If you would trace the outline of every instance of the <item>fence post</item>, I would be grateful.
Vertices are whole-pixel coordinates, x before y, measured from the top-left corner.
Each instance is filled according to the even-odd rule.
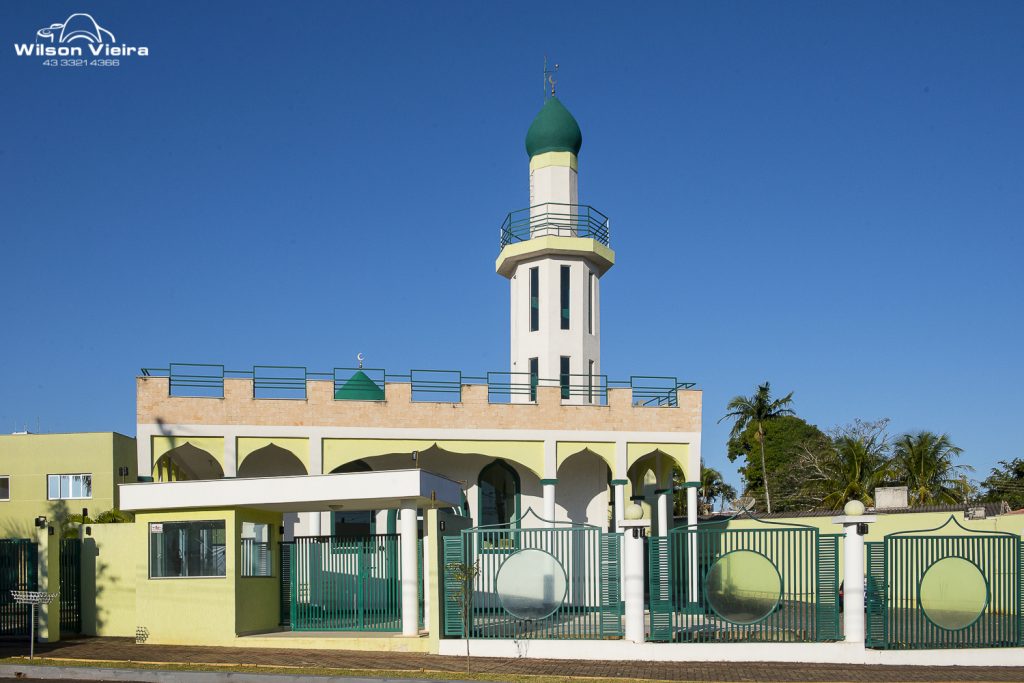
[[[863,503],[855,500],[847,503],[843,510],[845,514],[831,518],[833,523],[842,525],[844,529],[843,560],[844,577],[843,581],[844,591],[843,621],[844,631],[844,640],[848,643],[864,644],[866,630],[864,606],[865,602],[864,588],[865,580],[864,547],[864,537],[868,531],[868,525],[876,521],[876,516],[864,514],[865,509]]]
[[[646,519],[622,520],[623,544],[622,554],[625,612],[625,638],[630,641],[640,643],[645,641],[644,604],[644,539],[650,527],[650,520]]]
[[[60,561],[61,539],[59,523],[55,522],[37,530],[37,541],[39,550],[38,563],[38,590],[50,593],[60,593]],[[60,640],[60,602],[59,597],[48,604],[40,605],[35,616],[39,621],[37,636],[40,642],[56,642]]]

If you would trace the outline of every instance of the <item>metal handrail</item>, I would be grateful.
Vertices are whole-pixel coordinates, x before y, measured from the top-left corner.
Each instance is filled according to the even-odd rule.
[[[584,405],[607,405],[609,389],[631,388],[634,407],[678,407],[678,391],[692,389],[697,385],[692,382],[680,382],[675,376],[632,376],[627,380],[614,380],[605,375],[571,374],[554,378],[532,376],[526,372],[488,372],[482,375],[467,375],[458,370],[414,369],[406,373],[390,373],[380,368],[334,368],[332,372],[312,372],[303,366],[280,366],[256,365],[250,370],[226,370],[222,364],[171,363],[167,368],[141,368],[141,377],[169,377],[169,396],[223,398],[224,380],[228,378],[252,379],[254,398],[289,398],[302,400],[306,398],[306,381],[311,380],[332,381],[337,401],[339,390],[356,370],[362,370],[384,392],[388,383],[412,384],[412,400],[419,402],[443,402],[458,403],[462,401],[462,387],[468,385],[488,386],[488,403],[508,403],[516,396],[535,400],[537,387],[561,387],[563,401],[585,396]]]
[[[574,237],[591,238],[606,246],[610,243],[610,219],[596,209],[588,205],[549,202],[510,212],[506,217],[500,229],[500,249],[510,244],[544,236]]]

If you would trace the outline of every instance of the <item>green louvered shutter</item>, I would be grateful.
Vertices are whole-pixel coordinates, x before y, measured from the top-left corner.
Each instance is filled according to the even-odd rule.
[[[459,603],[455,597],[459,590],[459,583],[448,568],[451,563],[460,563],[465,561],[463,539],[459,536],[449,536],[443,538],[444,576],[444,635],[452,637],[465,637]]]
[[[600,536],[600,577],[599,581],[600,591],[600,633],[603,638],[623,636],[621,589],[621,535],[602,532]]]
[[[816,618],[816,641],[833,641],[840,640],[838,593],[839,589],[839,535],[823,535],[818,538],[817,564],[818,568]]]
[[[650,610],[650,641],[667,642],[672,640],[672,625],[673,611],[671,591],[672,586],[670,552],[670,537],[655,536],[649,539],[649,588]],[[678,535],[674,538],[678,541]]]
[[[873,648],[886,648],[886,596],[885,573],[885,542],[866,542],[865,546],[867,574],[866,646]],[[860,607],[846,604],[843,608],[847,609]],[[850,581],[850,576],[845,579]]]

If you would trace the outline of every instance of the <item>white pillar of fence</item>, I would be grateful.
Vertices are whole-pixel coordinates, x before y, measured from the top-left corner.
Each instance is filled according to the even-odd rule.
[[[557,479],[541,479],[543,499],[543,518],[548,521],[548,526],[553,528],[556,516],[555,494]]]
[[[644,567],[644,537],[650,527],[650,519],[636,519],[620,521],[623,534],[622,553],[622,571],[624,587],[623,593],[625,620],[625,639],[639,644],[645,641]]]
[[[402,635],[407,636],[418,636],[418,607],[417,526],[417,509],[413,501],[401,500],[400,522],[402,619]]]
[[[689,590],[689,596],[696,596],[698,592],[698,558],[697,533],[688,533],[687,536],[690,546],[688,550],[690,583]],[[697,531],[698,519],[697,490],[698,482],[687,482],[686,493],[687,497],[686,508],[688,529],[692,532]]]
[[[846,643],[864,643],[866,631],[865,614],[864,610],[865,594],[864,536],[868,531],[868,525],[876,521],[876,516],[864,514],[864,505],[858,501],[849,501],[844,508],[845,515],[833,517],[832,522],[843,526],[845,533],[843,547],[844,603],[843,616],[844,638]]]
[[[670,501],[670,496],[672,489],[659,489],[655,491],[657,498],[657,535],[660,537],[667,537],[671,526]]]

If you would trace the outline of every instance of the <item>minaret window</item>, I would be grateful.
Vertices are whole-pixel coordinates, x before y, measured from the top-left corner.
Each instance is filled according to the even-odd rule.
[[[529,359],[529,371],[530,393],[530,401],[537,401],[537,391],[539,372],[539,363],[538,358],[534,357]]]
[[[560,376],[561,398],[567,400],[570,396],[570,357],[566,356],[560,356]]]
[[[539,331],[539,267],[530,268],[529,277],[530,299],[530,331]]]
[[[566,330],[570,329],[570,266],[562,265],[560,271],[560,299],[561,321],[561,329]]]
[[[588,271],[587,304],[588,334],[594,334],[594,304],[596,280],[594,273],[592,271]]]

